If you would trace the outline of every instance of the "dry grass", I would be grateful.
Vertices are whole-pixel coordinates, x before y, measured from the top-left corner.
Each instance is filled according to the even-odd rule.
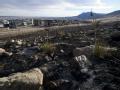
[[[0,69],[4,67],[5,65],[6,64],[0,63]]]
[[[107,56],[108,57],[110,57],[112,53],[112,52],[118,50],[116,48],[112,48],[110,47],[106,44],[101,41],[97,41],[94,49],[94,55],[98,57],[103,58]]]
[[[47,43],[43,43],[40,47],[44,53],[51,53],[55,51],[56,49],[55,45],[53,43],[45,42]]]
[[[13,29],[8,30],[6,29],[2,29],[0,32],[0,38],[4,38],[9,37],[7,38],[14,37],[21,35],[24,36],[24,35],[36,32],[37,32],[45,29],[41,28],[34,28],[31,27],[27,28],[18,28],[13,30]]]

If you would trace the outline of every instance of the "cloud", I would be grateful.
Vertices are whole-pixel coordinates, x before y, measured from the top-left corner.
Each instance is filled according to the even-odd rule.
[[[0,15],[15,15],[19,16],[17,15],[30,16],[71,16],[79,14],[80,12],[87,11],[92,9],[96,11],[107,11],[111,9],[112,7],[108,5],[106,5],[106,0],[102,1],[103,0],[0,0]]]
[[[19,8],[22,9],[22,8],[26,9],[37,8],[39,6],[43,7],[44,6],[48,6],[53,4],[54,5],[55,5],[61,2],[61,0],[2,0],[4,1],[1,0],[0,3],[0,8],[1,6],[4,7],[7,5],[10,6],[8,5],[15,7],[15,8]]]
[[[2,8],[17,9],[24,9],[29,10],[34,9],[38,10],[36,9],[61,9],[65,8],[63,9],[72,8],[90,8],[98,6],[102,6],[105,7],[105,5],[103,6],[103,2],[102,4],[101,0],[11,0],[7,1],[9,0],[3,0],[5,1],[0,1],[0,7]]]

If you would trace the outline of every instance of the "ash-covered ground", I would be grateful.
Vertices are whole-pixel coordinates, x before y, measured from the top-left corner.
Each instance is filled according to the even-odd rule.
[[[104,43],[103,47],[105,51],[100,51],[103,53],[99,55],[100,56],[94,54],[95,45],[95,41],[94,37],[95,31],[92,27],[83,28],[77,27],[75,30],[74,28],[70,29],[69,28],[58,30],[46,30],[46,32],[41,34],[37,33],[26,35],[25,36],[6,39],[6,38],[1,40],[0,47],[0,90],[115,90],[120,90],[120,54],[119,56],[120,50],[120,33],[119,28],[114,28],[113,24],[109,25],[111,26],[104,25],[100,27],[97,31],[97,37],[99,41],[104,42]],[[38,69],[42,72],[43,76],[43,77],[38,78],[43,81],[42,82],[40,86],[35,83],[32,85],[36,85],[37,88],[26,89],[22,88],[22,89],[20,87],[21,82],[24,83],[29,86],[29,83],[32,83],[31,79],[35,82],[35,78],[29,78],[29,82],[27,82],[28,78],[23,80],[18,78],[17,79],[14,75],[18,74],[17,75],[17,77],[19,77],[22,75],[17,73],[22,72],[23,73],[33,69],[33,68],[37,68]],[[104,53],[107,49],[110,52],[104,54]],[[19,80],[19,84],[18,86],[18,82]],[[39,79],[38,82],[39,84]]]

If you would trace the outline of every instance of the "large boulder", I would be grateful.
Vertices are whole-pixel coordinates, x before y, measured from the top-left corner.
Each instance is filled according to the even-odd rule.
[[[43,78],[43,74],[40,69],[36,68],[34,69],[32,69],[28,71],[21,73],[19,73],[13,74],[7,77],[0,78],[0,90],[42,90]]]

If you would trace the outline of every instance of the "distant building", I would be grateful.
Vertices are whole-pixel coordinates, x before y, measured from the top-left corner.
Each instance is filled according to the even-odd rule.
[[[3,22],[0,22],[0,28],[4,28],[4,26]]]
[[[4,28],[9,28],[9,21],[8,20],[4,20],[3,22],[4,24]]]
[[[11,29],[12,28],[16,28],[16,22],[15,24],[14,20],[4,20],[0,21],[0,28],[6,28]]]
[[[57,26],[65,25],[74,24],[79,24],[80,23],[79,20],[68,20],[62,19],[64,20],[54,19],[44,19],[46,20],[38,19],[32,19],[31,22],[32,26],[44,27]]]
[[[42,27],[46,26],[47,27],[52,26],[52,21],[54,20],[46,20],[34,19],[32,22],[34,26],[38,26]]]

